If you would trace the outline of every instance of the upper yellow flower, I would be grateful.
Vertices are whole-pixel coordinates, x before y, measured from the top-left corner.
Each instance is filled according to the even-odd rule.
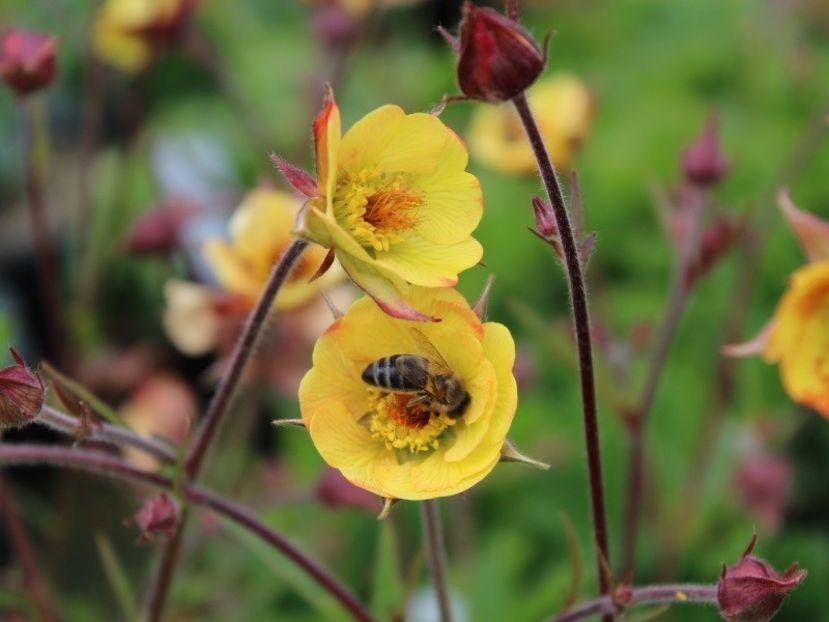
[[[363,17],[376,9],[382,9],[399,6],[407,6],[423,2],[423,0],[303,0],[305,4],[309,4],[313,6],[337,5],[342,8],[355,17]]]
[[[409,284],[427,287],[451,287],[457,283],[459,272],[476,264],[482,257],[481,245],[470,236],[482,217],[482,194],[478,180],[465,170],[468,160],[466,149],[460,139],[434,115],[418,113],[406,115],[398,106],[383,106],[365,116],[341,137],[340,114],[329,89],[324,106],[314,123],[317,181],[310,184],[307,176],[296,180],[297,171],[277,158],[277,163],[297,187],[312,197],[302,212],[298,234],[333,251],[348,275],[389,314],[409,319],[428,319],[406,303]]]
[[[318,451],[328,464],[340,470],[351,483],[387,498],[417,500],[453,495],[472,487],[489,473],[500,459],[502,447],[517,406],[517,390],[512,371],[516,351],[511,335],[503,325],[490,322],[482,324],[465,300],[453,289],[416,289],[417,310],[444,319],[439,323],[416,323],[387,316],[367,298],[359,299],[318,341],[313,354],[313,365],[298,389],[302,418]],[[396,354],[413,354],[434,362],[439,355],[470,397],[459,418],[428,411],[429,401],[411,404],[416,394],[385,391],[361,379],[364,372],[374,361]],[[432,373],[440,369],[438,362]]]
[[[293,241],[292,231],[301,203],[293,196],[284,192],[268,189],[256,189],[247,195],[230,220],[229,226],[231,238],[229,242],[218,238],[208,240],[203,247],[205,257],[213,269],[218,283],[225,291],[240,296],[252,307],[259,298],[275,262]],[[324,287],[343,275],[337,267],[319,279],[309,282],[326,255],[325,249],[311,245],[302,255],[298,264],[280,290],[275,301],[275,308],[279,310],[291,309],[307,302]]]
[[[580,80],[572,75],[561,74],[538,81],[528,92],[529,101],[535,115],[546,146],[555,165],[560,168],[568,168],[589,127],[592,114],[592,102],[590,92]],[[468,133],[470,151],[481,163],[500,171],[513,174],[535,174],[537,169],[534,157],[519,120],[512,106],[504,104],[497,106],[480,106],[476,109]]]
[[[744,345],[727,347],[725,353],[738,356],[760,353],[767,362],[779,364],[783,385],[792,400],[814,409],[829,419],[829,313],[829,223],[797,209],[784,191],[778,198],[782,209],[811,262],[794,273],[790,279],[788,288],[779,303],[772,319],[759,336]]]
[[[186,22],[188,16],[196,4],[196,0],[107,0],[99,11],[93,27],[92,36],[92,46],[97,57],[103,61],[129,73],[136,73],[144,69],[152,59],[154,44],[170,40],[178,35]]]

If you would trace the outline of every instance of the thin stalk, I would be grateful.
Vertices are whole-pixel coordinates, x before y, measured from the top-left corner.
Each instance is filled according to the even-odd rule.
[[[229,410],[243,373],[255,349],[258,339],[269,316],[278,292],[309,243],[303,240],[296,240],[288,248],[274,267],[257,305],[251,313],[235,346],[227,372],[218,386],[184,459],[182,474],[187,481],[195,481],[198,477],[210,446]],[[175,534],[167,542],[163,548],[158,571],[151,584],[147,605],[149,622],[158,622],[161,618],[175,571],[187,522],[188,513],[183,511],[177,525]]]
[[[659,604],[717,604],[717,585],[681,584],[674,585],[656,585],[637,588],[632,589],[631,600],[623,607],[628,608],[637,606]],[[620,609],[609,595],[583,603],[551,618],[548,622],[574,622],[587,619],[597,615],[618,613]]]
[[[690,210],[689,227],[684,243],[679,251],[667,305],[657,333],[641,396],[636,409],[630,416],[628,424],[630,438],[627,491],[623,527],[621,562],[621,574],[631,573],[634,568],[645,482],[645,449],[647,425],[650,419],[654,401],[676,331],[690,293],[688,278],[689,269],[698,247],[700,218],[702,211],[701,197],[697,195],[686,209]]]
[[[84,424],[77,418],[45,405],[35,422],[61,433],[84,440],[107,443],[116,446],[128,446],[141,450],[166,463],[174,464],[177,460],[177,453],[174,447],[168,443],[159,439],[141,436],[127,429],[105,423],[98,423],[88,431],[83,431]]]
[[[39,568],[28,533],[15,508],[11,491],[7,485],[1,472],[0,475],[0,512],[7,534],[7,538],[22,571],[26,587],[30,593],[32,601],[40,619],[45,622],[56,622],[58,618],[47,584]]]
[[[45,204],[44,191],[45,161],[48,149],[45,114],[39,101],[31,96],[21,101],[21,124],[23,147],[25,185],[29,211],[30,224],[35,253],[39,286],[46,310],[46,320],[50,348],[57,360],[62,360],[64,320],[60,294],[57,264]]]
[[[587,451],[590,494],[598,579],[601,594],[608,594],[610,590],[610,579],[604,569],[609,565],[607,523],[604,496],[593,362],[587,295],[581,263],[580,252],[573,233],[568,212],[554,168],[525,95],[523,93],[512,100],[521,120],[534,153],[549,200],[552,206],[564,256],[577,344],[583,409],[585,441]],[[604,617],[606,621],[613,620],[612,614]]]
[[[256,535],[267,544],[283,554],[341,604],[355,620],[363,622],[375,622],[374,617],[356,598],[353,594],[317,562],[312,559],[290,541],[264,524],[244,508],[209,490],[189,484],[182,484],[182,493],[188,502],[205,507]],[[111,455],[95,451],[29,444],[0,444],[0,465],[32,465],[47,464],[86,471],[112,478],[140,482],[169,491],[174,489],[174,479],[153,472],[138,468]]]
[[[451,605],[446,572],[446,558],[444,541],[437,500],[430,499],[420,502],[424,541],[424,547],[432,577],[433,584],[440,612],[440,622],[451,622],[452,618],[451,611]]]

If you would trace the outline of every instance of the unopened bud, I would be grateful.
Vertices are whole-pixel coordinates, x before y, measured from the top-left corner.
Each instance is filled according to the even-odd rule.
[[[696,262],[689,266],[686,281],[689,286],[711,270],[724,255],[730,250],[741,231],[739,224],[728,218],[720,218],[703,231],[700,242]]]
[[[158,207],[139,216],[127,238],[126,246],[129,251],[136,254],[167,254],[175,250],[179,241],[179,233],[183,224],[196,208],[188,201],[174,199],[165,202]]]
[[[718,123],[714,117],[710,117],[700,135],[684,152],[682,156],[682,167],[685,177],[693,184],[704,187],[715,184],[725,176],[729,168],[728,160],[721,151],[718,140]]]
[[[807,575],[807,571],[798,569],[796,564],[781,575],[763,560],[750,555],[756,540],[756,535],[740,560],[734,565],[724,569],[718,584],[717,600],[720,612],[728,622],[766,622],[772,619],[788,594],[800,585]]]
[[[312,29],[317,39],[328,49],[336,49],[351,44],[359,34],[360,22],[359,17],[355,15],[337,2],[325,4],[316,9],[313,14],[311,20]]]
[[[145,543],[151,541],[157,536],[168,537],[172,536],[175,531],[177,520],[177,509],[175,504],[165,492],[155,497],[148,499],[134,517],[135,524],[141,531],[139,543]]]
[[[510,100],[525,91],[537,78],[544,68],[545,60],[541,49],[532,36],[519,26],[516,21],[489,8],[478,7],[468,1],[463,4],[460,31],[460,53],[457,72],[460,89],[468,98],[495,103]]]
[[[40,414],[45,398],[45,388],[39,376],[27,368],[23,360],[14,349],[10,349],[15,364],[0,370],[0,430],[8,428],[19,427],[29,424]]]
[[[532,203],[534,212],[537,232],[542,236],[546,238],[554,237],[558,235],[558,231],[556,221],[551,204],[537,196],[532,198]]]
[[[56,38],[23,29],[16,29],[5,33],[0,40],[0,76],[13,91],[19,96],[24,96],[51,84],[55,74],[55,68]]]

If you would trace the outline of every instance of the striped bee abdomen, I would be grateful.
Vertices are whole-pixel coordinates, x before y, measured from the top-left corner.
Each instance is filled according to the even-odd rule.
[[[362,375],[362,380],[370,385],[390,391],[407,392],[414,392],[424,389],[428,382],[428,362],[422,357],[409,354],[396,354],[378,359],[367,366]]]

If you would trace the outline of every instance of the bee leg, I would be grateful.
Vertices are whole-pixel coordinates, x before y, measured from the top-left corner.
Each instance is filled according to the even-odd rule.
[[[411,415],[411,411],[413,407],[419,404],[426,402],[430,396],[426,393],[422,393],[408,401],[405,406],[405,411],[407,416]]]

